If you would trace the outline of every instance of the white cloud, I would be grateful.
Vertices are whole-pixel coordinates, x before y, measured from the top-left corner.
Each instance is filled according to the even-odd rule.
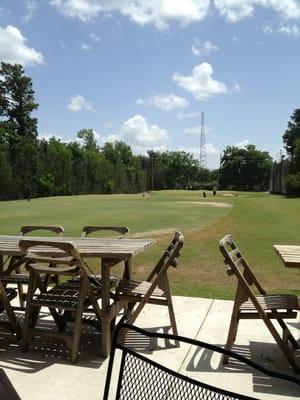
[[[152,150],[160,151],[165,150],[167,142],[169,138],[167,130],[163,129],[156,125],[152,125],[147,122],[145,118],[141,115],[135,115],[124,122],[120,130],[120,135],[122,139],[128,144],[132,146],[135,151],[140,153],[144,153],[148,150],[154,149]]]
[[[104,124],[106,128],[111,129],[114,127],[114,123],[111,121],[109,121]]]
[[[272,33],[273,31],[273,29],[271,25],[267,24],[268,25],[263,26],[263,32],[266,33]]]
[[[178,21],[183,24],[187,24],[193,22],[201,20],[207,15],[211,0],[119,0],[49,0],[49,3],[57,8],[60,12],[69,17],[77,18],[84,22],[92,21],[100,15],[108,15],[114,12],[118,12],[126,16],[131,20],[139,25],[143,26],[147,24],[152,24],[161,30],[166,29],[171,21]]]
[[[298,26],[294,25],[281,25],[278,31],[281,33],[287,34],[289,35],[298,36],[300,34],[300,30],[299,30]]]
[[[78,138],[77,136],[74,140],[74,138],[63,138],[61,135],[53,133],[47,133],[43,132],[45,133],[39,133],[38,138],[41,140],[45,139],[48,143],[51,138],[54,138],[59,141],[65,143],[76,142],[80,144],[81,146],[84,142],[84,139]],[[102,136],[100,134],[93,130],[94,137],[97,143],[98,141],[99,145],[103,145],[106,141],[112,141],[110,140],[104,140],[109,138],[109,136],[106,138]]]
[[[5,7],[0,6],[0,17],[5,16],[9,14],[10,14],[10,10],[3,8]]]
[[[161,30],[166,30],[172,21],[177,21],[183,24],[187,24],[203,20],[209,13],[211,5],[214,5],[215,10],[229,22],[235,22],[253,16],[256,8],[261,7],[272,10],[285,20],[292,19],[300,19],[300,7],[299,0],[48,0],[51,5],[55,7],[63,14],[68,17],[76,18],[84,22],[89,22],[95,20],[98,16],[108,17],[115,13],[119,13],[141,26],[151,24]]]
[[[186,128],[184,129],[184,133],[194,135],[200,135],[201,131],[201,125],[191,128]],[[207,137],[208,132],[211,131],[212,131],[212,127],[208,126],[206,126],[205,125],[204,130]]]
[[[101,40],[96,34],[92,33],[89,34],[91,35],[89,35],[91,39],[92,39],[97,42],[101,41]]]
[[[259,6],[261,7],[273,9],[276,12],[284,19],[300,19],[300,5],[298,0],[214,0],[214,4],[219,13],[223,16],[230,22],[236,22],[245,18],[250,17],[254,14],[255,7]]]
[[[206,143],[206,151],[207,155],[211,155],[218,154],[221,152],[211,143]]]
[[[173,79],[178,85],[194,95],[195,98],[199,100],[204,100],[214,95],[227,92],[226,85],[223,83],[212,78],[213,71],[212,66],[208,63],[201,63],[193,68],[192,75],[188,76],[184,76],[177,73],[173,74]]]
[[[245,148],[248,144],[249,146],[249,140],[247,139],[245,139],[235,144],[235,147],[241,148]]]
[[[84,43],[81,44],[81,49],[85,51],[90,50],[91,50],[91,46]]]
[[[50,133],[39,133],[38,136],[39,139],[42,140],[44,139],[45,140],[49,142],[50,139],[53,138],[54,138],[60,141],[64,141],[62,137],[62,136],[56,134]]]
[[[183,108],[188,106],[189,102],[184,98],[177,96],[174,94],[168,94],[164,95],[159,95],[153,96],[147,99],[139,99],[135,102],[140,105],[145,105],[157,107],[165,111],[169,111],[178,108]]]
[[[18,28],[9,25],[5,28],[0,27],[0,61],[12,63],[16,63],[20,64],[24,66],[29,66],[37,64],[43,64],[43,55],[35,50],[34,48],[29,48],[26,44],[27,39],[23,36],[21,32]]]
[[[186,128],[184,129],[184,133],[189,134],[196,135],[200,135],[201,131],[201,125],[198,126],[193,128]]]
[[[179,113],[178,112],[177,117],[182,119],[189,118],[195,118],[200,116],[200,113],[198,112],[191,112],[187,113]]]
[[[26,13],[24,17],[23,18],[24,21],[27,22],[33,18],[33,15],[35,11],[37,8],[37,4],[35,0],[26,0],[24,4],[25,4],[26,9]]]
[[[236,83],[234,86],[234,91],[240,93],[241,91],[240,85]]]
[[[219,49],[217,45],[214,44],[209,41],[204,41],[206,42],[202,43],[196,38],[192,46],[192,51],[195,56],[197,56],[202,55],[200,54],[206,55],[213,51],[217,51]]]
[[[102,145],[108,142],[110,143],[114,143],[116,141],[122,140],[120,136],[116,134],[111,134],[107,136],[102,136],[100,142]]]
[[[67,45],[64,41],[60,40],[59,39],[59,44],[62,49],[67,48]]]
[[[79,95],[72,97],[68,106],[68,110],[74,112],[78,112],[84,110],[90,111],[94,111],[94,109],[90,102],[86,100],[83,96]]]

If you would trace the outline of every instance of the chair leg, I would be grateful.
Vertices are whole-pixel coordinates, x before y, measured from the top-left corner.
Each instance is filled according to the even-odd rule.
[[[230,325],[228,333],[227,340],[225,346],[225,350],[231,350],[236,338],[237,333],[238,329],[239,320],[238,316],[238,312],[235,311],[232,313]],[[229,356],[225,355],[223,357],[223,364],[227,364],[229,360]]]
[[[173,334],[178,336],[178,332],[177,327],[174,310],[170,290],[167,274],[165,274],[162,285],[163,285],[164,290],[166,298],[166,300],[168,308],[170,321],[173,333]],[[179,342],[176,342],[176,346],[179,346]]]
[[[23,285],[21,283],[17,283],[17,286],[19,298],[19,303],[21,308],[25,308],[24,293],[23,289]]]
[[[78,359],[78,355],[79,351],[81,334],[82,326],[82,317],[84,306],[84,301],[85,297],[88,293],[87,294],[87,289],[88,285],[86,279],[88,278],[85,276],[80,278],[80,285],[79,294],[76,312],[75,316],[74,329],[72,340],[71,361],[75,363]]]
[[[286,336],[287,342],[290,341],[290,342],[294,348],[295,349],[299,349],[300,347],[299,345],[290,331],[288,327],[284,321],[282,319],[278,318],[277,320],[283,331],[283,341],[285,341],[284,339]]]
[[[27,297],[26,304],[25,317],[23,330],[22,349],[23,352],[26,352],[28,349],[29,329],[32,324],[32,314],[33,308],[30,304],[37,286],[37,274],[31,272],[30,274],[29,281]]]
[[[49,310],[55,322],[57,327],[60,332],[64,332],[66,328],[66,324],[67,324],[66,320],[62,314],[59,314],[55,308],[50,308],[49,306]]]
[[[264,315],[262,318],[266,326],[283,353],[292,368],[295,372],[295,373],[299,373],[300,369],[295,362],[295,361],[289,350],[288,346],[286,345],[279,334],[271,321],[268,317]]]

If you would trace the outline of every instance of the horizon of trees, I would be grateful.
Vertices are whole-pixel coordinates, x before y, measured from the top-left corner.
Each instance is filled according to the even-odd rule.
[[[0,200],[4,200],[44,196],[98,193],[133,193],[151,190],[200,188],[207,189],[218,188],[219,184],[222,189],[254,190],[266,190],[272,161],[268,153],[257,150],[254,145],[249,145],[242,149],[232,146],[227,146],[222,155],[220,169],[211,171],[200,167],[199,162],[190,153],[183,151],[168,151],[160,152],[149,150],[147,155],[134,155],[130,146],[122,141],[106,143],[101,147],[96,142],[93,129],[82,129],[76,134],[79,140],[65,143],[54,137],[47,140],[38,138],[37,119],[32,117],[32,112],[39,107],[35,101],[31,78],[24,75],[24,68],[20,65],[1,62],[0,71]]]

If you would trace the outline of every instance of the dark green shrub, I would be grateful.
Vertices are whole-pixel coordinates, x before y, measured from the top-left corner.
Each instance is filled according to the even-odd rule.
[[[287,195],[291,195],[300,196],[300,172],[296,173],[298,174],[291,174],[287,176],[285,184],[286,189],[286,193]]]

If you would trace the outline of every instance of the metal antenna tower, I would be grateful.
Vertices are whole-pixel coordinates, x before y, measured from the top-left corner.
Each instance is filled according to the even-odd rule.
[[[200,167],[202,168],[206,168],[206,140],[205,123],[204,112],[201,112],[201,125],[200,144],[200,153],[199,157]]]

